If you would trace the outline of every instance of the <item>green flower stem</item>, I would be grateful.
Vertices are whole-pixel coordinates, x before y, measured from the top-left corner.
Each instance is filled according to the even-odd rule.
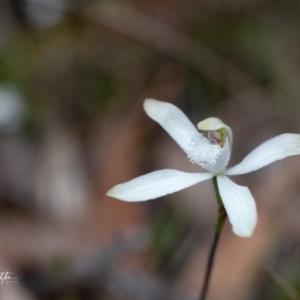
[[[219,240],[221,232],[222,229],[226,219],[227,215],[225,210],[223,204],[219,191],[216,177],[214,177],[213,180],[214,187],[218,205],[218,214],[216,223],[215,227],[215,231],[213,241],[210,248],[205,274],[204,280],[201,291],[200,295],[199,300],[205,300],[207,293],[210,281],[214,259]]]
[[[220,195],[217,182],[217,178],[215,177],[213,177],[213,183],[215,191],[217,201],[218,205],[218,214],[217,221],[215,226],[216,232],[218,232],[220,233],[222,229],[227,216],[226,212],[223,205],[222,199]]]

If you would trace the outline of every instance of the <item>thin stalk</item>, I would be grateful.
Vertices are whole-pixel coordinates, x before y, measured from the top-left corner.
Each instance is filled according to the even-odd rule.
[[[218,206],[218,215],[215,227],[215,231],[213,240],[210,249],[206,266],[204,281],[203,282],[200,295],[199,300],[205,300],[209,286],[211,276],[213,267],[216,250],[219,242],[221,231],[222,229],[227,216],[226,212],[223,205],[221,197],[219,193],[216,176],[215,178],[214,176],[213,180]]]

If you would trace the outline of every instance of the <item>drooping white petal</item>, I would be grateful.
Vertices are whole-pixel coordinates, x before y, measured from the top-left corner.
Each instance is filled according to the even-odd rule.
[[[271,139],[265,142],[259,146],[251,152],[237,165],[226,170],[225,175],[236,175],[248,173],[259,169],[273,162],[286,158],[286,157],[300,154],[300,134],[282,134]]]
[[[197,126],[199,130],[208,131],[214,131],[219,130],[223,128],[225,129],[229,139],[230,149],[232,146],[233,140],[233,136],[231,128],[227,125],[221,120],[217,118],[213,117],[210,117],[198,123]]]
[[[251,237],[257,222],[257,216],[256,205],[253,197],[247,187],[240,186],[236,184],[227,177],[223,175],[218,175],[217,178],[218,186],[220,194],[230,222],[233,228],[233,232],[237,235],[241,237]]]
[[[178,144],[189,156],[190,144],[193,137],[198,135],[199,133],[195,126],[191,122],[179,108],[170,103],[159,101],[152,99],[146,99],[144,103],[144,108],[149,117],[159,123]]]
[[[135,202],[138,201],[143,201],[153,199],[173,193],[186,188],[202,181],[212,178],[214,175],[210,173],[187,173],[175,170],[170,169],[166,169],[157,171],[141,176],[129,181],[115,186],[108,191],[107,195],[120,200]]]

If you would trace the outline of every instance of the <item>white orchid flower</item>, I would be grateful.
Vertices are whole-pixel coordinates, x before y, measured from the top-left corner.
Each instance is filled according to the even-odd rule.
[[[204,137],[189,120],[182,111],[172,104],[151,99],[147,99],[144,103],[144,108],[148,116],[160,124],[186,153],[190,161],[199,165],[209,172],[203,173],[188,173],[170,169],[156,171],[136,178],[128,182],[116,185],[108,191],[107,195],[121,200],[133,202],[153,199],[173,193],[216,176],[219,192],[235,234],[241,237],[250,237],[253,233],[257,220],[256,204],[252,195],[247,187],[240,186],[231,181],[228,176],[244,174],[257,170],[275,161],[291,156],[300,154],[300,134],[282,134],[271,139],[260,145],[249,154],[236,166],[226,169],[230,158],[233,139],[231,128],[217,118],[209,118],[201,122],[197,126],[199,130],[208,131],[208,138]]]

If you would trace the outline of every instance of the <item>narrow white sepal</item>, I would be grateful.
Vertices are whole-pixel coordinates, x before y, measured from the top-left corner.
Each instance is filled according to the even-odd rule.
[[[133,202],[139,201],[143,201],[153,199],[173,193],[191,186],[202,181],[212,178],[214,175],[210,173],[187,173],[175,170],[170,169],[166,169],[153,172],[136,178],[125,183],[119,184],[115,186],[107,192],[108,196],[121,200]]]
[[[236,175],[248,173],[259,169],[269,164],[287,157],[300,154],[300,134],[291,134],[287,133],[275,137],[263,143],[251,152],[237,165],[226,170],[225,175]]]
[[[244,238],[251,237],[255,228],[257,221],[257,214],[255,201],[251,193],[247,187],[240,186],[236,184],[232,181],[226,176],[222,175],[218,175],[217,179],[219,191],[221,197],[228,216],[229,220],[232,225],[234,233],[239,236]]]
[[[144,103],[144,108],[149,117],[159,123],[187,154],[189,155],[190,148],[190,143],[193,137],[199,134],[197,129],[179,108],[170,103],[159,101],[152,99],[146,99]]]

